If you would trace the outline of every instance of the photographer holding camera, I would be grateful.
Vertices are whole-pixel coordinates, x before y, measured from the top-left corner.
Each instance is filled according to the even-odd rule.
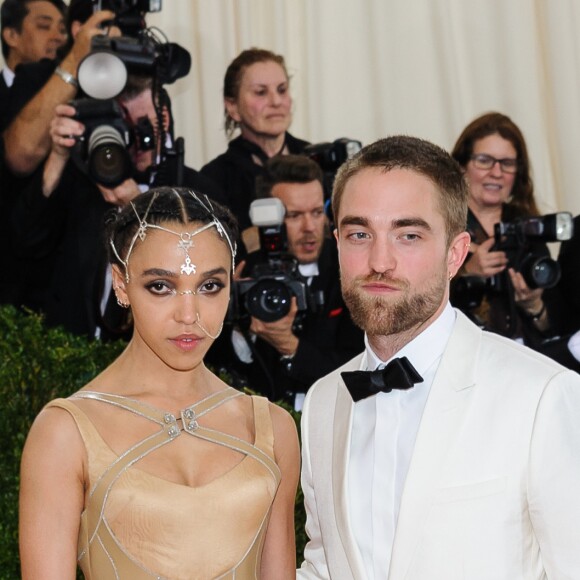
[[[245,262],[240,263],[234,290],[239,294],[232,300],[237,311],[230,316],[230,323],[209,352],[211,362],[229,372],[237,383],[267,394],[271,400],[288,399],[300,408],[302,396],[314,381],[342,364],[363,346],[363,334],[352,321],[341,296],[336,245],[327,234],[327,220],[325,216],[321,168],[313,161],[299,154],[274,157],[265,164],[265,172],[257,184],[258,203],[268,198],[278,198],[286,210],[283,218],[287,239],[287,256],[282,251],[278,261],[273,248],[277,241],[262,235],[261,250],[249,254]],[[285,300],[283,291],[275,283],[282,279],[286,287],[305,288],[302,296],[299,290],[293,291],[291,300]],[[251,315],[248,309],[261,317]]]
[[[106,101],[75,101],[71,104],[58,106],[50,130],[53,145],[42,172],[37,172],[16,203],[12,221],[18,256],[26,260],[32,274],[25,286],[23,300],[28,307],[45,312],[48,325],[62,325],[72,333],[102,338],[114,338],[128,334],[127,313],[110,300],[110,273],[106,266],[106,250],[102,232],[107,212],[119,210],[142,192],[156,185],[179,185],[178,170],[179,163],[173,154],[169,102],[164,91],[153,95],[154,78],[149,77],[130,77],[126,88],[114,102],[123,113],[122,123],[131,137],[128,147],[112,140],[121,119],[104,116],[91,116],[91,109],[114,104]],[[182,183],[219,201],[221,197],[211,182],[192,169],[184,166]],[[71,156],[79,146],[95,141],[94,135],[106,138],[89,153],[84,149]],[[78,115],[80,110],[84,111],[84,118]]]
[[[559,276],[554,263],[550,260],[546,241],[557,241],[555,237],[538,234],[527,239],[525,234],[529,221],[534,222],[537,217],[539,231],[550,216],[540,217],[534,197],[527,148],[521,131],[509,117],[493,112],[477,117],[465,128],[453,148],[452,156],[463,168],[469,188],[469,206],[467,228],[472,240],[468,257],[452,284],[451,302],[485,328],[537,348],[553,329],[550,318],[551,305],[544,289],[554,286]]]

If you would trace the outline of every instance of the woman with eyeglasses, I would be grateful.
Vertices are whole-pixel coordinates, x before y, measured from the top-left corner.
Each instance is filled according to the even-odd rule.
[[[463,167],[470,191],[467,229],[472,238],[469,256],[452,286],[452,302],[487,329],[524,342],[530,346],[538,346],[550,326],[549,313],[545,303],[542,288],[531,288],[510,259],[518,252],[499,245],[494,236],[495,227],[499,222],[510,223],[517,219],[540,215],[535,200],[526,143],[520,129],[508,116],[495,112],[490,112],[475,119],[463,130],[452,151],[452,156]],[[546,244],[534,244],[533,254],[549,256]]]

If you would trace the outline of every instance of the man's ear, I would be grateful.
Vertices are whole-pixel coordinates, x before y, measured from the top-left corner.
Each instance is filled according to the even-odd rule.
[[[466,258],[469,251],[471,237],[468,232],[462,232],[455,237],[451,243],[448,252],[448,271],[450,278],[456,275]]]
[[[129,298],[127,293],[126,284],[126,280],[125,275],[117,264],[112,265],[112,283],[113,289],[120,303],[129,307],[130,303]]]
[[[241,119],[239,113],[237,104],[234,99],[226,98],[224,101],[224,106],[228,115],[236,122],[240,123]]]
[[[17,46],[18,42],[19,34],[16,29],[6,27],[2,32],[2,38],[4,41],[11,49]]]

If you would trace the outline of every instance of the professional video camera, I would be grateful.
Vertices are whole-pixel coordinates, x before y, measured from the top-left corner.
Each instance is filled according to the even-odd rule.
[[[324,175],[324,187],[325,199],[330,199],[335,176],[338,169],[346,160],[356,154],[362,147],[362,142],[346,138],[339,138],[332,142],[325,142],[306,146],[302,153],[317,163],[323,171]]]
[[[74,155],[86,161],[89,176],[96,182],[107,187],[115,187],[130,177],[133,171],[133,166],[127,148],[135,142],[141,150],[151,150],[155,145],[154,129],[147,116],[140,119],[137,125],[131,126],[126,122],[122,108],[114,99],[102,100],[85,98],[72,101],[71,105],[75,107],[76,113],[74,117],[85,125],[85,132],[75,147]]]
[[[287,315],[290,309],[292,297],[296,297],[298,310],[303,311],[307,310],[313,302],[305,279],[299,274],[297,261],[287,251],[287,243],[284,222],[285,208],[280,200],[276,198],[257,199],[250,205],[250,217],[253,225],[258,227],[261,247],[265,254],[265,262],[254,265],[249,278],[240,280],[234,282],[227,321],[239,324],[248,321],[251,316],[266,322],[276,321]]]
[[[115,187],[133,174],[132,164],[127,148],[135,142],[141,150],[153,149],[156,143],[154,127],[146,117],[140,119],[136,126],[129,126],[125,120],[122,110],[114,100],[125,88],[129,74],[152,78],[153,102],[157,110],[157,119],[162,117],[161,87],[187,75],[191,65],[191,58],[187,51],[175,43],[169,43],[157,30],[146,28],[145,13],[161,11],[161,0],[108,0],[104,2],[93,0],[93,10],[109,9],[115,12],[115,19],[105,25],[116,25],[121,29],[123,36],[96,35],[92,38],[91,51],[80,64],[78,70],[78,81],[80,87],[87,97],[71,102],[77,111],[75,118],[85,124],[86,131],[73,150],[73,158],[82,171],[86,171],[94,181],[108,187]],[[160,159],[162,163],[166,153],[161,123],[158,123],[157,132],[161,147]],[[183,149],[179,148],[178,168],[183,165]]]

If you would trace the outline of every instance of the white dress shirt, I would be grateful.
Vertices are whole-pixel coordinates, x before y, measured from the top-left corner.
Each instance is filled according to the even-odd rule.
[[[369,397],[354,405],[347,487],[348,506],[351,525],[364,565],[368,580],[386,580],[388,576],[396,526],[404,484],[411,460],[414,445],[422,415],[436,371],[455,322],[455,313],[449,303],[440,316],[424,331],[397,353],[396,357],[406,356],[425,381],[406,391],[398,390]],[[380,360],[372,350],[365,335],[366,355],[363,359],[361,370],[373,370],[390,362]]]
[[[2,70],[2,74],[7,87],[11,87],[14,81],[15,74],[10,68],[6,67],[5,66]]]

